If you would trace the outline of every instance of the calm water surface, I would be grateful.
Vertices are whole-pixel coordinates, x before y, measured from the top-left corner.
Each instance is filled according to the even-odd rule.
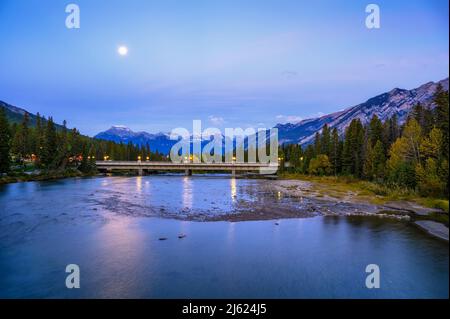
[[[363,217],[321,217],[277,220],[278,226],[274,221],[216,222],[185,221],[192,214],[225,214],[234,212],[238,202],[287,200],[262,191],[261,185],[271,181],[235,179],[220,177],[147,176],[130,178],[116,177],[11,184],[0,187],[0,297],[47,297],[75,298],[82,297],[213,298],[227,297],[258,298],[427,298],[431,297],[448,298],[449,245],[431,237],[405,222]],[[65,266],[73,263],[79,265],[81,270],[81,288],[68,290],[65,286]],[[378,264],[381,270],[381,288],[369,290],[365,286],[365,267],[369,264]],[[179,239],[178,234],[186,234],[185,238]]]

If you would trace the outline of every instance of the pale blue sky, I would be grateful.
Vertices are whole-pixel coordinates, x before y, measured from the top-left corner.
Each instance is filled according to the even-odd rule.
[[[31,111],[53,116],[58,121],[66,120],[86,134],[93,135],[115,124],[123,124],[135,130],[168,131],[177,126],[191,127],[193,119],[202,119],[205,125],[228,127],[262,125],[268,127],[276,123],[328,113],[356,104],[395,87],[412,88],[429,81],[435,81],[448,77],[448,0],[400,0],[376,1],[381,10],[381,29],[371,31],[365,27],[365,6],[372,1],[241,0],[191,1],[120,1],[0,0],[0,99]],[[77,2],[81,11],[81,27],[78,31],[65,28],[65,5]],[[117,54],[118,45],[128,45],[129,55],[123,58]]]

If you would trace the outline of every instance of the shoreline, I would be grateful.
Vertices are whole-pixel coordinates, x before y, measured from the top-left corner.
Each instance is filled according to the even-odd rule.
[[[350,191],[345,192],[342,196],[335,196],[332,191],[326,192],[318,186],[316,182],[288,179],[281,179],[275,183],[275,187],[278,191],[285,192],[292,196],[300,197],[305,196],[322,199],[331,203],[346,204],[354,205],[357,209],[359,208],[363,211],[337,215],[352,216],[370,216],[384,218],[394,218],[408,221],[415,225],[433,237],[449,242],[449,230],[448,226],[441,222],[431,219],[436,214],[445,214],[444,210],[426,207],[410,201],[405,200],[389,201],[379,204],[374,204],[368,203],[366,196],[360,198],[357,193]]]
[[[201,222],[224,221],[232,222],[272,220],[298,218],[307,218],[319,216],[360,216],[397,219],[410,222],[433,237],[449,242],[449,231],[448,226],[441,222],[432,219],[433,214],[444,214],[442,210],[426,207],[406,200],[388,201],[381,204],[370,203],[367,195],[361,196],[356,192],[348,190],[338,194],[332,190],[322,188],[327,184],[313,181],[294,179],[270,179],[261,191],[274,195],[274,202],[240,202],[236,204],[236,209],[231,212],[219,213],[213,212],[209,209],[202,211],[183,211],[171,212],[163,207],[157,208],[145,207],[145,211],[136,217],[156,217]],[[0,185],[18,182],[39,181],[46,181],[82,177],[103,177],[99,174],[84,174],[76,170],[65,170],[63,171],[52,171],[37,175],[26,175],[25,180],[19,179],[25,175],[17,177],[11,176],[12,181],[2,181],[0,177]],[[118,214],[135,215],[121,208],[125,206],[133,207],[133,203],[95,202],[99,205]],[[284,203],[280,202],[283,198],[294,199],[294,204],[289,200]]]
[[[5,185],[17,183],[35,182],[44,181],[61,180],[70,178],[85,177],[96,177],[98,174],[86,174],[79,171],[75,169],[67,169],[63,170],[52,170],[37,174],[25,174],[27,173],[10,175],[0,176],[0,186]]]

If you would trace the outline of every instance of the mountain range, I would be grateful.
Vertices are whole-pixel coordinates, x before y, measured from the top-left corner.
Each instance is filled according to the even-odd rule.
[[[408,114],[416,103],[420,103],[426,107],[433,108],[433,95],[439,83],[448,91],[449,85],[449,79],[447,78],[437,82],[429,82],[410,90],[395,88],[390,91],[371,98],[364,102],[357,105],[346,108],[344,110],[319,117],[303,120],[296,123],[278,124],[274,127],[278,128],[279,139],[279,143],[295,143],[304,145],[312,142],[316,132],[321,130],[324,124],[328,124],[331,129],[336,128],[341,136],[344,133],[346,128],[353,119],[359,118],[363,124],[367,124],[375,114],[383,121],[391,117],[396,114],[400,123],[404,122]],[[177,141],[170,139],[169,134],[165,133],[159,133],[153,134],[146,132],[135,132],[124,126],[116,125],[105,131],[97,134],[94,138],[117,142],[128,143],[130,142],[137,145],[144,145],[148,143],[152,151],[157,151],[164,154],[168,154],[171,148]],[[25,110],[0,101],[0,107],[6,109],[6,114],[9,120],[16,123],[20,122],[24,114],[28,113],[31,125],[35,125],[36,121],[36,116],[30,113]],[[207,141],[201,141],[203,145]]]
[[[175,140],[170,140],[169,134],[161,133],[153,134],[145,132],[134,132],[126,126],[119,125],[115,125],[106,131],[96,134],[94,138],[112,141],[119,143],[121,142],[127,144],[130,142],[136,145],[144,146],[148,143],[152,151],[158,151],[159,153],[168,154],[171,148],[177,141]]]
[[[400,123],[403,123],[411,109],[419,102],[426,107],[434,108],[432,100],[438,84],[441,84],[445,90],[448,90],[449,84],[449,79],[447,78],[437,82],[429,82],[411,90],[397,88],[369,99],[365,102],[359,104],[334,113],[315,118],[308,119],[295,123],[279,124],[275,126],[278,130],[279,138],[279,143],[296,143],[304,145],[312,142],[316,132],[321,130],[326,123],[332,129],[336,127],[340,135],[344,133],[346,128],[353,119],[359,118],[363,124],[367,124],[374,115],[377,115],[380,120],[384,121],[396,114]],[[114,126],[109,129],[96,135],[95,138],[103,139],[126,143],[130,142],[142,145],[149,143],[151,149],[164,153],[168,153],[175,141],[170,140],[169,135],[164,133],[152,134],[144,132],[134,132],[128,128],[123,126]]]
[[[429,82],[417,88],[410,90],[396,88],[390,91],[371,98],[365,102],[334,113],[315,118],[303,120],[297,123],[280,124],[276,125],[279,131],[279,143],[290,143],[307,144],[313,141],[315,133],[320,130],[326,123],[331,129],[336,128],[341,136],[344,133],[346,128],[353,119],[359,118],[363,124],[367,124],[375,114],[383,122],[396,114],[400,123],[404,122],[408,114],[415,105],[420,102],[424,107],[434,108],[433,101],[433,96],[439,83],[448,92],[449,83],[449,79],[447,78],[438,82]]]
[[[29,112],[22,108],[17,107],[0,100],[0,108],[4,110],[7,118],[10,123],[14,123],[18,124],[21,123],[25,114],[28,114],[29,118],[29,125],[33,127],[36,126],[37,121],[37,117],[36,115]],[[55,126],[57,130],[63,129],[63,126],[55,123]]]

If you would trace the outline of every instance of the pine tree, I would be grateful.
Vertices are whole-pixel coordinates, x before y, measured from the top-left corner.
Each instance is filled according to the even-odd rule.
[[[415,119],[423,128],[424,120],[424,108],[420,102],[413,106],[413,107],[408,117],[408,120],[412,118]]]
[[[44,136],[45,138],[42,152],[42,156],[41,160],[44,165],[48,168],[50,168],[56,154],[57,150],[57,138],[56,129],[52,118],[50,116],[48,120],[47,120],[45,132]]]
[[[318,133],[317,131],[315,135],[314,146],[314,155],[316,156],[320,154],[321,154],[321,139],[319,131]]]
[[[327,155],[329,158],[330,154],[330,147],[331,141],[330,132],[329,128],[327,124],[325,124],[322,129],[322,133],[321,140],[320,145],[321,143],[321,153]]]
[[[368,133],[370,143],[373,148],[375,144],[378,140],[382,140],[383,136],[383,127],[382,123],[377,116],[378,115],[373,115],[373,116],[369,124],[369,128]]]
[[[397,139],[400,135],[400,131],[398,123],[398,119],[397,114],[395,114],[389,119],[390,123],[389,128],[390,126],[389,142],[389,146],[393,144]]]
[[[0,173],[5,173],[9,171],[10,167],[10,130],[9,125],[4,109],[0,107]]]
[[[444,91],[444,90],[441,84],[439,84],[435,93],[434,98],[434,103],[436,104],[435,111],[435,117],[436,127],[440,129],[443,133],[443,145],[442,143],[443,154],[447,159],[449,155],[449,95],[448,91]]]
[[[374,168],[373,161],[373,150],[371,144],[372,143],[367,143],[365,149],[365,154],[363,170],[364,177],[371,180],[372,178],[373,180],[373,166]]]
[[[12,144],[12,149],[13,153],[17,155],[20,160],[27,157],[32,154],[31,145],[31,136],[29,126],[28,128],[29,122],[29,115],[25,112],[21,123],[18,127],[17,131],[15,133]]]
[[[294,169],[298,166],[299,160],[299,155],[296,149],[296,144],[292,144],[288,146],[285,151],[286,161],[289,161],[291,167],[295,168]]]
[[[346,131],[342,159],[343,172],[346,174],[350,174],[360,178],[362,175],[364,160],[363,156],[364,134],[364,129],[359,119],[353,119]]]
[[[82,146],[82,152],[81,156],[82,156],[81,162],[78,168],[80,171],[86,174],[91,172],[91,165],[90,167],[91,162],[89,156],[89,149],[86,142],[84,142]]]
[[[306,149],[303,163],[303,169],[302,167],[303,172],[306,172],[308,170],[311,159],[314,158],[315,154],[315,150],[313,145],[309,144]]]
[[[63,124],[63,128],[57,139],[57,154],[55,154],[55,166],[57,166],[64,169],[67,164],[68,157],[70,149],[69,148],[67,129],[67,123],[64,119]]]
[[[34,153],[36,154],[37,158],[37,165],[39,166],[40,164],[43,151],[44,141],[45,140],[42,119],[39,113],[37,113],[35,138],[36,139]]]
[[[386,160],[384,148],[381,141],[379,139],[375,144],[375,145],[372,152],[372,162],[373,166],[372,173],[374,178],[379,179],[379,180],[384,178],[385,170],[385,166]]]
[[[331,137],[329,155],[330,163],[331,163],[334,175],[337,175],[340,170],[340,156],[341,156],[339,148],[340,144],[338,132],[337,128],[334,128],[332,132],[332,136]]]

